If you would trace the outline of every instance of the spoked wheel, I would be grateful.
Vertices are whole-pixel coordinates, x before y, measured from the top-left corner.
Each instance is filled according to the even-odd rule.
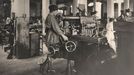
[[[65,48],[67,51],[68,52],[74,52],[76,50],[76,46],[75,42],[71,41],[69,41],[65,43]]]

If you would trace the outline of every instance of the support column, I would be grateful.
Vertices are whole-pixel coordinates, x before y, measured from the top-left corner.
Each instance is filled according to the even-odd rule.
[[[17,17],[16,20],[15,25],[14,23],[16,31],[15,37],[14,41],[15,39],[15,56],[18,58],[27,58],[31,56],[30,44],[29,41],[30,41],[29,38],[30,38],[29,33],[29,27],[28,23],[29,25],[30,10],[30,0],[12,0],[12,6],[11,4],[12,8],[11,6],[11,12],[14,12],[16,17]]]
[[[87,12],[87,0],[79,0],[78,3],[79,4],[84,4],[85,6],[85,12]]]
[[[107,0],[107,17],[110,18],[114,18],[114,0]]]
[[[42,0],[42,22],[43,28],[42,31],[44,35],[45,33],[45,21],[47,16],[49,12],[49,0]]]
[[[130,0],[130,10],[133,11],[134,7],[133,9],[134,4],[134,0]]]
[[[116,53],[116,46],[114,32],[113,25],[113,21],[109,21],[111,19],[109,18],[114,18],[114,0],[107,0],[107,15],[108,21],[106,27],[107,33],[106,32],[106,37],[110,47],[112,48],[115,53]]]
[[[128,9],[130,4],[130,0],[124,0],[124,9]]]
[[[25,17],[23,16],[27,17],[30,17],[30,0],[12,0],[11,3],[12,1],[11,5],[12,3],[11,8],[11,12],[14,12],[17,18],[18,17]]]
[[[65,15],[70,15],[71,10],[72,9],[68,6],[66,10]]]
[[[94,11],[96,11],[96,0],[93,0],[94,6]]]
[[[133,13],[134,11],[134,0],[133,1]]]
[[[14,11],[14,0],[11,0],[11,13],[15,12]]]
[[[78,0],[73,0],[72,10],[73,16],[76,16],[78,3]]]
[[[122,2],[118,3],[118,18],[121,14],[121,3]]]

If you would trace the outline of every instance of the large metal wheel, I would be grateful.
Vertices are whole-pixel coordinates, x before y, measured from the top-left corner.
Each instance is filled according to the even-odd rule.
[[[65,48],[67,51],[68,52],[74,52],[76,49],[76,45],[73,41],[69,41],[65,43]]]

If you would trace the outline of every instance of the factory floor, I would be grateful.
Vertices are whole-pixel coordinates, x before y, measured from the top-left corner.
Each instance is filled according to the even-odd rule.
[[[8,54],[8,53],[3,51],[5,50],[1,47],[3,46],[0,46],[0,75],[41,75],[41,73],[39,71],[40,67],[39,69],[40,66],[38,64],[38,60],[42,58],[45,58],[45,56],[39,56],[26,59],[15,59],[17,58],[10,59],[6,59]],[[55,59],[53,65],[54,63],[54,67],[56,67],[56,71],[58,75],[60,75],[60,73],[65,71],[67,62],[67,60],[60,58],[59,59]]]
[[[45,56],[39,56],[31,58],[25,59],[19,59],[13,58],[15,59],[6,59],[8,54],[6,51],[5,53],[2,47],[3,46],[0,46],[0,75],[41,75],[41,73],[39,71],[39,65],[37,63],[40,58],[43,57],[45,58]],[[56,71],[55,75],[64,75],[67,67],[67,61],[66,59],[58,58],[60,59],[56,59],[52,62],[54,62],[53,67],[54,65],[54,68]],[[94,67],[93,65],[92,67]]]
[[[94,58],[91,58],[92,61],[82,61],[86,63],[80,65],[87,66],[88,66],[88,69],[83,69],[82,73],[76,74],[79,75],[134,75],[134,43],[134,26],[130,26],[130,27],[126,26],[123,26],[118,28],[117,37],[118,35],[118,57],[114,59],[108,61],[102,64],[97,65],[93,65],[98,62],[91,62],[95,60]],[[4,52],[4,51],[1,45],[0,48],[0,75],[41,75],[41,73],[39,71],[39,65],[37,63],[38,59],[42,56],[32,57],[34,58],[22,59],[12,59],[10,60],[6,59],[6,58],[8,54]],[[51,74],[54,75],[64,75],[65,69],[66,71],[67,60],[60,58],[54,60],[54,65],[56,72],[55,74]],[[131,27],[131,30],[129,28]],[[124,30],[121,29],[123,28]],[[128,31],[125,31],[126,30]]]

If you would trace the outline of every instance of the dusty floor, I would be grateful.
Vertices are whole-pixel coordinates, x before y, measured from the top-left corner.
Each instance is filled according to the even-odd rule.
[[[39,71],[39,65],[37,64],[38,58],[39,60],[41,56],[31,58],[27,59],[12,59],[10,60],[6,59],[6,58],[8,54],[4,52],[4,49],[3,51],[2,46],[0,46],[0,75],[41,75]],[[57,65],[53,67],[56,68],[57,72],[61,72],[65,70],[66,68],[66,62],[68,62],[64,59],[58,59],[54,60],[54,65]],[[63,67],[60,66],[61,64],[62,66]]]

